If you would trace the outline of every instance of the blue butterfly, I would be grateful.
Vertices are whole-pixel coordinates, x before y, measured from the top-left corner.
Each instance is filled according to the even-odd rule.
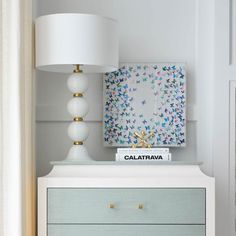
[[[126,84],[122,87],[126,89],[128,88],[128,84]]]
[[[185,143],[185,139],[183,139],[179,141],[181,143],[179,144]]]

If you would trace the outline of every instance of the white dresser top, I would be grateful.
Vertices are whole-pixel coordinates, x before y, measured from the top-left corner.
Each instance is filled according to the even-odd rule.
[[[181,177],[186,178],[193,177],[197,177],[210,178],[202,173],[199,167],[200,162],[182,162],[178,161],[164,162],[132,162],[134,161],[126,162],[102,161],[78,162],[62,161],[60,162],[52,162],[53,168],[51,172],[46,176],[41,178],[61,178],[65,177],[68,178],[72,177],[83,178],[141,178],[161,178],[165,177],[170,178]]]
[[[53,165],[142,165],[140,166],[149,165],[199,165],[203,164],[201,162],[197,162],[177,161],[55,161],[50,163]]]

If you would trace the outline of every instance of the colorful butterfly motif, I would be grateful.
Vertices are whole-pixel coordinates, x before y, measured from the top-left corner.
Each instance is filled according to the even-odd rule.
[[[144,101],[141,101],[142,105],[145,105],[146,104],[146,100],[142,100]]]
[[[122,65],[120,69],[114,72],[105,74],[104,83],[104,142],[109,145],[116,146],[129,146],[134,143],[133,134],[134,131],[153,130],[156,136],[154,143],[155,146],[161,145],[174,146],[184,146],[186,141],[185,132],[186,121],[185,114],[186,101],[185,70],[183,65],[167,64],[155,64],[151,65],[145,64],[127,65]],[[150,92],[146,96],[142,86],[146,85],[150,88]],[[153,102],[156,104],[152,113],[147,112]],[[144,98],[138,104],[137,100],[141,93]]]

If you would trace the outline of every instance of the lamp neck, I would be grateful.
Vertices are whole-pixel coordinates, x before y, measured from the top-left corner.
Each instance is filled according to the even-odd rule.
[[[76,67],[75,68],[73,72],[76,73],[82,73],[82,69],[81,71],[80,66],[79,64],[74,66]]]

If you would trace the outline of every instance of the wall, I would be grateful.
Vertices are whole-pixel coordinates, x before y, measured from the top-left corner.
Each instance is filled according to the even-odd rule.
[[[207,162],[209,161],[202,158],[197,159],[197,103],[196,99],[197,77],[196,68],[197,44],[196,40],[198,11],[198,7],[195,0],[148,0],[150,1],[142,0],[97,1],[93,0],[67,1],[50,1],[42,0],[37,2],[37,16],[47,14],[63,12],[78,12],[98,14],[108,16],[119,20],[120,42],[120,62],[185,62],[187,69],[187,90],[188,101],[187,116],[188,120],[187,129],[187,148],[172,148],[173,160],[204,160],[206,171],[210,171]],[[70,118],[66,110],[66,104],[71,95],[66,88],[66,78],[68,75],[44,72],[37,72],[37,171],[38,175],[45,175],[50,169],[49,161],[54,160],[60,160],[64,159],[71,144],[66,134],[67,125],[69,124]],[[113,160],[115,156],[115,149],[108,148],[104,148],[102,144],[102,80],[101,75],[95,75],[90,80],[90,88],[86,96],[89,102],[91,112],[87,117],[91,131],[90,136],[86,143],[91,155],[97,160]]]
[[[215,91],[214,108],[214,134],[213,145],[214,167],[214,171],[217,185],[216,192],[216,200],[220,203],[217,207],[216,212],[220,217],[217,218],[217,224],[221,224],[221,228],[218,228],[222,235],[236,236],[235,225],[235,141],[235,125],[236,121],[235,116],[235,109],[236,103],[235,99],[236,91],[236,42],[236,26],[235,22],[236,12],[236,0],[217,0],[215,6],[215,66],[214,93]],[[227,222],[228,224],[222,224],[222,222]],[[229,219],[229,212],[231,212]]]

